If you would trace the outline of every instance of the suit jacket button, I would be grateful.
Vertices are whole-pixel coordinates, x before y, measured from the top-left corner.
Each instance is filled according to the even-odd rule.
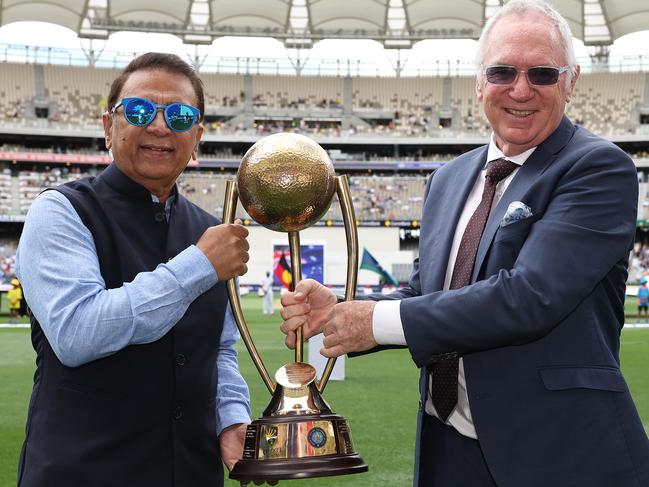
[[[176,421],[177,420],[181,419],[183,415],[182,408],[179,406],[178,406],[174,409],[173,413],[173,417]]]
[[[186,358],[184,354],[177,354],[175,360],[175,364],[180,367],[181,366],[185,365],[186,361]]]

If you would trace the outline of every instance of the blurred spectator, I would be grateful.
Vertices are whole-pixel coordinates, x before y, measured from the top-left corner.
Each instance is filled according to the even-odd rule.
[[[14,278],[11,282],[13,288],[7,292],[7,296],[9,308],[9,315],[11,319],[19,318],[20,314],[20,308],[23,297],[22,289],[19,280]]]

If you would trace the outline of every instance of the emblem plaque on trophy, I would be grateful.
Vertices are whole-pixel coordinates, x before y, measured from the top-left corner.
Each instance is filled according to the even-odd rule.
[[[271,395],[271,400],[260,418],[248,425],[242,459],[234,465],[229,477],[244,484],[255,481],[275,482],[279,480],[342,475],[368,471],[368,467],[354,449],[348,423],[345,418],[334,413],[322,395],[336,360],[329,359],[319,381],[314,367],[303,361],[303,331],[298,328],[294,361],[279,368],[272,380],[258,352],[250,334],[237,292],[235,279],[226,282],[232,309],[243,340],[260,375]],[[354,300],[358,270],[358,242],[356,224],[347,176],[336,176],[331,162],[325,150],[310,138],[292,133],[280,133],[265,137],[252,146],[243,157],[235,182],[229,181],[226,186],[223,222],[234,222],[237,199],[256,222],[272,230],[288,233],[292,276],[291,289],[302,279],[299,232],[316,223],[327,211],[336,192],[340,203],[347,243],[347,274],[345,288],[345,300]]]

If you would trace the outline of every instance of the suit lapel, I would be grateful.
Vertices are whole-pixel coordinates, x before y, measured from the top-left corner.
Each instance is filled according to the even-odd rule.
[[[486,146],[485,149],[477,152],[473,157],[461,162],[453,171],[444,183],[443,196],[436,196],[434,203],[436,207],[436,213],[439,217],[435,219],[435,223],[430,230],[433,236],[433,243],[430,247],[431,253],[429,257],[430,263],[430,274],[432,278],[432,289],[441,289],[443,286],[449,259],[452,244],[455,232],[448,229],[455,229],[469,194],[475,183],[480,171],[485,164],[487,151]]]
[[[486,255],[493,240],[494,236],[507,209],[512,202],[521,200],[530,187],[554,160],[559,152],[569,141],[575,130],[571,122],[564,116],[559,126],[548,139],[537,147],[537,148],[518,171],[489,217],[483,233],[477,253],[472,276],[472,283],[476,280]]]

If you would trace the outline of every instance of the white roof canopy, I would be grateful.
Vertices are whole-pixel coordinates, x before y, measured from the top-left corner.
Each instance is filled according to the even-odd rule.
[[[500,0],[214,0],[1,0],[0,5],[0,26],[18,21],[42,21],[62,25],[76,32],[80,37],[103,38],[116,31],[135,31],[173,33],[189,43],[211,43],[215,38],[228,35],[241,36],[274,37],[290,45],[309,46],[320,39],[372,39],[382,42],[387,47],[407,47],[422,39],[477,38],[485,21],[500,5]],[[649,8],[646,0],[554,0],[553,4],[569,21],[574,36],[588,45],[610,45],[618,38],[630,33],[649,29]]]

